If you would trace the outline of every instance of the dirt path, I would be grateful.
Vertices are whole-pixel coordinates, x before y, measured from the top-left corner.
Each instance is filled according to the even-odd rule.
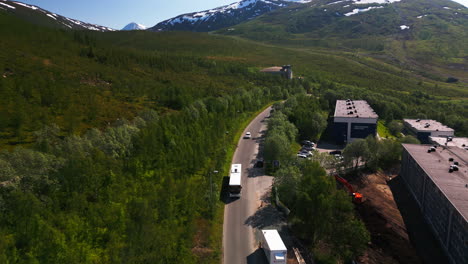
[[[404,220],[396,204],[391,190],[386,182],[397,175],[379,173],[362,176],[359,180],[350,181],[353,185],[357,186],[358,191],[365,197],[365,202],[356,208],[371,234],[371,243],[367,251],[359,260],[360,263],[368,264],[407,263],[418,264],[423,263],[410,241]]]

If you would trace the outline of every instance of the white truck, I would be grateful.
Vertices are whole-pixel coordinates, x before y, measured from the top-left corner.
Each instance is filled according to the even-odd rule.
[[[241,184],[241,180],[242,164],[232,164],[230,173],[229,186],[229,196],[232,197],[237,197],[237,198],[241,197],[241,191],[242,187]]]
[[[270,264],[287,264],[287,249],[280,236],[277,230],[261,230],[262,236],[261,246],[263,249]]]

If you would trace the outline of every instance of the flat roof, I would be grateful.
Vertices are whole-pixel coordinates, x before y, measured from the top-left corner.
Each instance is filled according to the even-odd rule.
[[[361,118],[378,118],[378,116],[370,106],[365,100],[352,100],[349,99],[345,100],[337,100],[336,103],[335,112],[334,117],[340,117]]]
[[[403,146],[413,158],[432,180],[464,218],[466,222],[468,218],[468,151],[464,149],[456,147],[437,147],[435,152],[428,153],[427,151],[432,145],[403,144]],[[451,173],[448,170],[455,160],[458,164],[459,170]],[[453,158],[454,161],[450,162],[448,158]]]
[[[453,137],[452,136],[451,141],[447,141],[447,137],[436,137],[430,136],[429,139],[433,142],[441,146],[444,146],[446,142],[448,147],[457,147],[463,149],[468,149],[468,138],[464,137]]]
[[[287,251],[287,249],[280,236],[277,230],[273,229],[274,230],[262,230],[262,232],[264,236],[270,250],[273,251],[275,250],[280,251],[280,250]]]
[[[265,68],[259,71],[262,72],[282,72],[283,68],[284,67],[268,67],[270,68]]]
[[[435,120],[427,119],[403,119],[403,121],[414,129],[418,131],[430,132],[434,131],[453,132],[455,131],[451,128],[450,128]]]

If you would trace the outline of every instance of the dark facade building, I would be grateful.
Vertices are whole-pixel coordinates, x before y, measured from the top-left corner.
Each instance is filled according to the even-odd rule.
[[[292,66],[290,65],[284,65],[281,67],[271,67],[263,69],[260,72],[283,76],[284,78],[291,79],[293,78]]]
[[[431,143],[429,137],[448,137],[454,135],[454,130],[444,125],[439,122],[434,120],[424,119],[404,119],[405,131],[412,134],[416,137],[423,143],[427,144]]]
[[[337,143],[340,144],[349,143],[358,138],[365,138],[369,135],[376,135],[376,132],[378,116],[369,105],[366,101],[360,100],[356,100],[354,101],[349,99],[347,100],[337,100],[334,117],[334,135]]]
[[[468,264],[468,154],[467,150],[454,146],[441,146],[435,147],[428,145],[403,144],[402,166],[400,175],[418,204],[424,217],[447,254],[451,264]]]

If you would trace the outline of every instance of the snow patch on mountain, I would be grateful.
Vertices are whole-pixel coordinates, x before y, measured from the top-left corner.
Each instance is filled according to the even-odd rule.
[[[312,2],[314,0],[243,0],[231,4],[207,10],[191,13],[183,14],[178,16],[161,22],[149,29],[158,31],[165,30],[173,30],[175,29],[208,31],[213,29],[233,25],[248,20],[252,19],[258,16],[276,9],[298,3],[300,4]]]
[[[16,9],[16,7],[12,6],[2,2],[0,2],[0,5],[2,5],[11,9]]]
[[[345,2],[349,2],[349,0],[343,0],[339,1],[333,2],[326,4],[329,5],[333,5]]]
[[[51,14],[46,14],[47,16],[55,20],[57,20],[57,18]]]
[[[354,4],[384,4],[388,4],[396,2],[400,2],[402,0],[352,0]]]
[[[124,30],[144,30],[146,29],[146,25],[145,27],[144,25],[133,22],[130,23],[123,28],[121,29]]]
[[[383,8],[383,6],[379,6],[377,7],[370,7],[362,9],[353,9],[353,11],[348,13],[343,14],[346,16],[348,16],[355,15],[360,13],[370,11],[368,10]]]
[[[37,10],[39,8],[31,5],[29,5],[19,2],[14,2],[15,4],[20,5],[24,7],[29,8],[33,10]]]

